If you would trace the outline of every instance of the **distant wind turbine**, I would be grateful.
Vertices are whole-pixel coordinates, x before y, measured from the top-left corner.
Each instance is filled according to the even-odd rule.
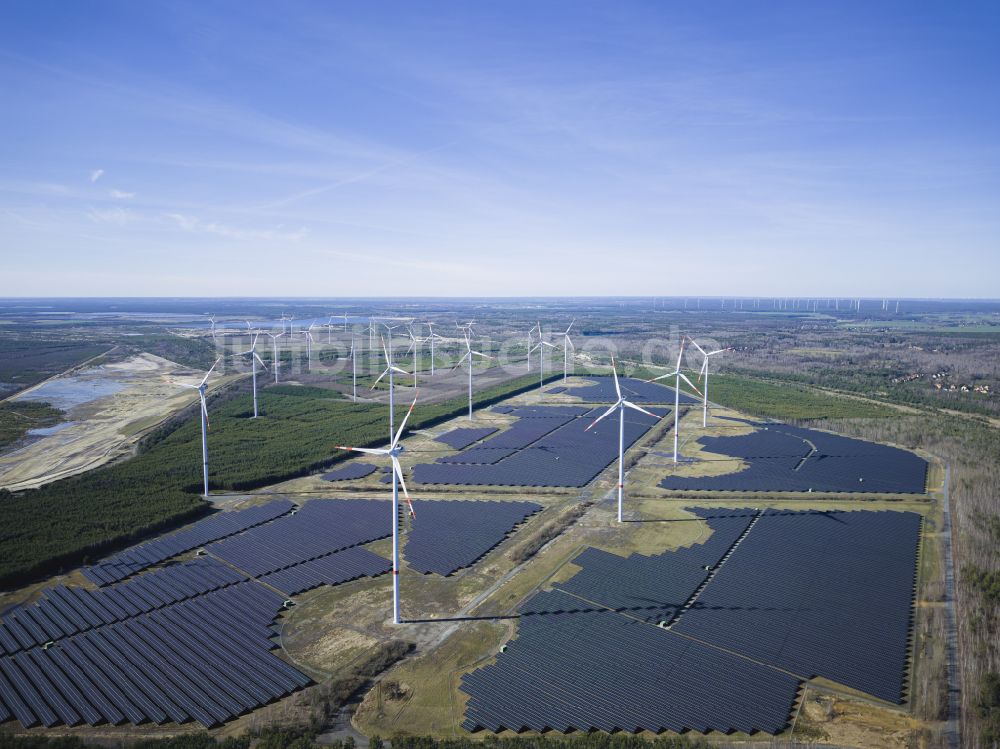
[[[681,372],[681,366],[684,349],[684,340],[681,344],[676,366],[675,371],[653,378],[646,382],[653,382],[670,377],[675,377],[675,393],[673,443],[673,462],[678,463],[679,430],[680,380],[682,379],[701,396],[702,392]]]
[[[205,375],[198,385],[193,385],[185,383],[181,383],[182,386],[197,390],[199,394],[201,415],[202,456],[203,458],[203,496],[207,498],[209,493],[208,482],[208,457],[207,432],[209,428],[209,424],[206,400],[207,381],[212,372],[223,357],[219,357]]]
[[[614,358],[612,356],[612,369],[617,399],[605,412],[594,420],[584,431],[588,431],[603,419],[618,409],[620,419],[619,430],[619,452],[617,504],[617,519],[619,523],[623,522],[624,453],[624,431],[625,409],[630,408],[659,420],[656,415],[630,402],[623,397],[618,380]]]
[[[268,332],[265,334],[272,338],[273,352],[273,358],[272,365],[274,373],[274,380],[275,384],[278,384],[278,371],[280,366],[280,362],[278,354],[278,350],[277,339],[285,335],[284,329],[281,333],[275,334]]]
[[[544,385],[544,347],[547,346],[555,350],[557,347],[551,343],[544,340],[541,327],[539,321],[537,328],[539,336],[539,340],[535,347],[539,352],[539,362],[540,390]],[[530,356],[531,351],[529,351]]]
[[[454,369],[458,368],[468,359],[468,419],[473,419],[473,379],[474,357],[478,357],[489,360],[494,357],[472,350],[468,332],[466,332],[464,338],[466,346],[466,352],[458,362]]]
[[[312,354],[312,346],[314,342],[314,338],[311,331],[315,325],[315,321],[313,321],[308,328],[303,329],[301,332],[306,341],[307,351],[307,367],[311,372]]]
[[[708,399],[707,401],[709,372],[709,357],[733,350],[730,348],[725,348],[708,352],[706,352],[693,338],[687,337],[703,356],[703,361],[699,376],[699,380],[704,376],[703,409],[703,427],[707,427]]]
[[[408,505],[410,517],[415,518],[414,508],[406,487],[398,457],[405,449],[399,443],[401,435],[417,401],[416,396],[394,436],[390,427],[390,439],[389,447],[383,449],[363,448],[337,445],[337,449],[389,457],[391,462],[392,488],[392,568],[393,590],[393,624],[401,624],[400,609],[399,576],[400,561],[399,550],[399,487],[402,487],[405,499]],[[390,402],[390,415],[392,407]]]
[[[257,371],[256,367],[258,362],[262,365],[266,371],[266,365],[256,352],[256,344],[258,339],[259,333],[253,335],[250,349],[237,355],[251,357],[252,371],[252,379],[253,399],[254,413],[253,418],[258,418],[257,378]]]
[[[570,338],[569,333],[575,322],[575,317],[574,319],[563,333],[564,342],[564,384],[568,378],[568,363],[569,359],[568,354],[569,347],[572,343]]]
[[[390,435],[392,431],[394,419],[394,381],[393,374],[398,373],[407,376],[411,374],[400,368],[393,365],[391,357],[391,332],[392,328],[387,327],[390,334],[390,344],[387,349],[384,338],[380,338],[383,348],[387,365],[385,369],[374,382],[371,388],[373,391],[378,383],[384,377],[388,374],[389,392],[389,417]]]

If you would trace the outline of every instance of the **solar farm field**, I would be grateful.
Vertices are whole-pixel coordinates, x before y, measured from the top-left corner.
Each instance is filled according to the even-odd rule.
[[[567,581],[534,596],[520,607],[517,634],[492,663],[465,675],[461,688],[468,698],[463,726],[470,731],[572,730],[779,733],[789,724],[802,684],[817,675],[894,703],[904,695],[920,516],[907,512],[726,511],[695,509],[714,530],[708,543],[659,555],[622,557],[587,550],[573,561],[581,570]]]
[[[591,481],[618,457],[618,418],[607,419],[588,431],[588,427],[603,410],[576,406],[531,406],[505,408],[503,412],[518,419],[510,428],[476,443],[459,453],[440,458],[433,464],[416,464],[413,469],[414,482],[420,484],[564,487],[582,487]],[[657,419],[630,410],[626,416],[624,441],[626,450],[657,423]],[[661,418],[669,411],[654,408],[650,411]]]
[[[710,460],[710,452],[736,458],[747,464],[742,471],[715,476],[666,476],[659,484],[662,488],[676,490],[764,492],[770,491],[905,494],[923,494],[926,489],[928,462],[910,451],[811,429],[772,422],[755,422],[733,419],[733,422],[754,427],[754,432],[740,436],[706,436],[698,440],[705,450],[701,455],[701,460]]]

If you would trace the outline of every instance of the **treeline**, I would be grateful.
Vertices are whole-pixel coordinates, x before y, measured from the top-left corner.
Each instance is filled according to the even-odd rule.
[[[14,495],[0,491],[0,585],[15,586],[38,576],[93,560],[97,555],[206,514],[211,510],[201,499],[200,427],[196,408],[188,409],[186,418],[159,432],[136,457]],[[227,394],[209,403],[211,426],[209,440],[210,489],[241,491],[303,476],[349,457],[333,448],[336,444],[380,445],[388,440],[386,405],[349,402],[328,389],[278,385],[258,391],[262,417],[252,420],[252,400],[249,394]],[[418,404],[407,426],[412,429],[426,428],[465,412],[468,398],[460,397],[436,403]],[[482,391],[473,397],[479,409],[537,386],[536,376],[525,376]],[[409,403],[398,405],[395,423],[399,424]]]
[[[7,401],[0,404],[0,449],[12,444],[23,438],[29,430],[52,426],[62,421],[63,411],[47,403],[34,401]]]

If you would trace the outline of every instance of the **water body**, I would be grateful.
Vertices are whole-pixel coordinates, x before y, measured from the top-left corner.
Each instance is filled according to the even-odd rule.
[[[67,421],[51,426],[32,429],[28,430],[27,436],[32,437],[42,437],[57,433],[67,428],[75,425],[80,422],[72,421]]]
[[[43,384],[31,391],[18,396],[16,400],[42,401],[50,404],[65,411],[75,407],[118,392],[125,388],[125,384],[102,378],[85,378],[76,376],[57,379]]]

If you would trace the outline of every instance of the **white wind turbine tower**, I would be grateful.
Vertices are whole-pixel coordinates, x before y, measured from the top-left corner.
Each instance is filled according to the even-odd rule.
[[[612,369],[617,398],[616,402],[612,405],[601,415],[594,420],[584,431],[588,431],[600,421],[615,411],[619,411],[620,422],[619,427],[619,461],[617,503],[617,519],[620,524],[623,520],[624,458],[624,429],[625,409],[629,408],[658,419],[656,415],[626,400],[622,395],[617,375],[615,362],[612,356]]]
[[[433,377],[435,373],[435,339],[445,340],[443,337],[434,332],[433,327],[435,323],[431,322],[427,322],[429,333],[427,340],[430,342],[430,356],[431,360],[430,375]]]
[[[198,385],[193,385],[185,383],[181,383],[182,386],[197,390],[199,394],[201,415],[202,456],[203,458],[203,481],[204,491],[203,496],[207,498],[209,493],[208,484],[208,457],[207,434],[209,427],[208,415],[205,395],[207,387],[207,381],[212,372],[223,357],[219,357],[205,375]]]
[[[574,319],[563,333],[564,341],[564,384],[568,378],[568,351],[571,344],[569,333],[575,322],[575,317]]]
[[[301,333],[304,337],[306,341],[307,351],[307,368],[311,371],[312,355],[312,346],[314,342],[314,338],[311,332],[312,328],[316,325],[314,320],[308,328],[302,330]]]
[[[277,339],[285,335],[284,329],[281,333],[275,334],[268,332],[265,334],[272,338],[273,358],[272,364],[274,375],[274,380],[275,384],[278,384],[278,371],[280,366],[280,362],[278,354],[278,350]]]
[[[400,565],[399,548],[399,487],[402,487],[405,499],[409,507],[410,518],[416,518],[412,503],[406,487],[398,457],[404,448],[398,443],[407,421],[417,401],[416,395],[395,436],[390,428],[390,443],[388,448],[380,449],[337,446],[338,449],[389,457],[391,461],[392,475],[392,565],[393,587],[393,624],[400,624],[399,569]]]
[[[356,357],[356,347],[355,334],[352,328],[351,343],[351,348],[350,352],[352,363],[352,396],[354,401],[357,401],[357,370],[356,366],[357,362]]]
[[[681,371],[681,365],[684,349],[684,343],[682,340],[675,371],[653,378],[646,382],[653,382],[670,377],[675,377],[675,384],[674,388],[675,392],[674,417],[673,442],[673,462],[678,463],[678,453],[680,389],[680,381],[683,380],[701,396],[701,392]]]
[[[213,315],[207,315],[211,325],[211,334],[214,340],[216,337],[216,317]]]
[[[458,368],[468,359],[468,419],[472,421],[473,415],[473,379],[474,357],[479,357],[487,360],[494,359],[491,356],[472,350],[468,332],[466,331],[464,337],[466,348],[466,352],[456,365],[454,369]]]
[[[709,370],[709,357],[733,350],[730,348],[725,348],[708,352],[706,352],[693,338],[687,337],[703,356],[703,361],[699,376],[699,380],[704,376],[703,409],[703,427],[707,427],[708,399],[707,401]]]
[[[555,349],[558,347],[543,339],[542,330],[539,322],[537,325],[537,329],[539,334],[539,340],[535,347],[539,352],[539,368],[540,382],[539,386],[541,390],[544,385],[544,347],[547,346],[550,348]],[[530,354],[533,349],[529,353],[529,357],[530,359]]]
[[[266,365],[256,352],[256,345],[259,333],[253,335],[250,349],[244,352],[240,352],[238,356],[245,356],[249,355],[251,358],[254,414],[253,418],[258,418],[257,378],[257,372],[256,368],[258,361],[265,370],[267,369]]]
[[[416,388],[418,384],[417,380],[420,361],[420,345],[425,341],[414,334],[412,326],[407,324],[407,333],[410,340],[410,344],[406,352],[406,355],[413,353],[413,387]]]
[[[384,377],[388,374],[389,390],[389,417],[390,435],[392,432],[394,421],[394,381],[393,374],[397,373],[408,376],[410,374],[404,370],[393,365],[391,358],[391,327],[386,326],[390,333],[390,341],[389,348],[386,347],[385,339],[381,339],[387,365],[386,369],[382,372],[370,388],[374,390],[378,383]]]

